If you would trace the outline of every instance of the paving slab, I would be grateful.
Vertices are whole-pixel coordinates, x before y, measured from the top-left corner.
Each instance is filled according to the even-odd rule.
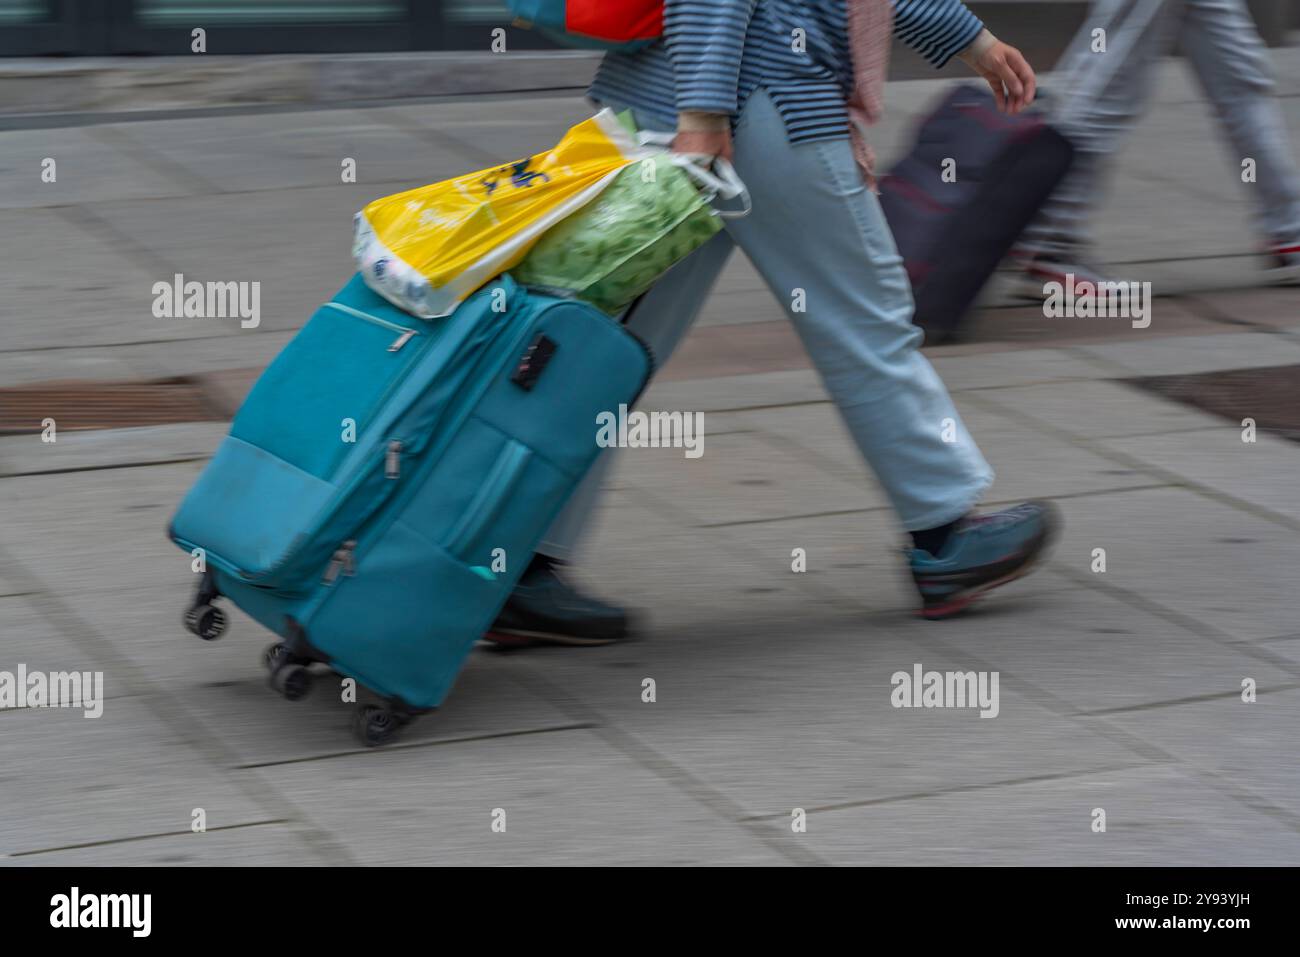
[[[1253,443],[1242,442],[1242,427],[1237,423],[1226,422],[1217,428],[1135,438],[1113,438],[1100,440],[1103,447],[1115,450],[1201,485],[1300,522],[1300,499],[1297,495],[1297,470],[1300,466],[1300,444],[1260,433]]]
[[[780,864],[788,862],[742,827],[696,801],[607,744],[593,731],[577,731],[408,751],[375,751],[314,764],[288,765],[266,771],[273,782],[327,825],[363,864],[592,865]],[[505,812],[505,832],[492,832],[494,808]]]
[[[1247,290],[1265,281],[1264,267],[1267,262],[1255,253],[1253,245],[1248,245],[1245,252],[1230,251],[1220,254],[1164,259],[1156,249],[1148,248],[1146,252],[1129,260],[1115,262],[1114,269],[1139,274],[1143,280],[1151,282],[1157,304],[1152,323],[1163,329],[1170,325],[1169,311],[1159,305],[1161,300],[1198,295],[1208,291]],[[1213,206],[1206,208],[1205,215],[1212,215]]]
[[[636,648],[636,664],[615,681],[590,658],[567,657],[536,666],[537,679],[579,714],[589,713],[628,732],[685,771],[756,815],[789,815],[792,808],[891,798],[952,786],[954,780],[976,785],[1028,776],[1132,766],[1143,761],[1134,750],[1040,706],[1007,682],[1000,682],[998,717],[982,720],[973,709],[898,709],[891,706],[892,674],[922,665],[924,670],[965,671],[974,667],[966,650],[946,651],[916,641],[932,623],[899,620],[890,630],[820,621],[797,630],[758,622],[741,635],[684,634]],[[641,681],[648,676],[656,681],[656,703],[646,704],[640,698]]]
[[[167,525],[181,499],[205,463],[195,461],[175,464],[42,475],[16,476],[5,479],[5,500],[2,510],[6,550],[12,560],[20,562],[48,587],[60,592],[109,596],[120,589],[147,583],[187,590],[191,587],[190,557],[167,539]]]
[[[676,379],[701,379],[810,368],[811,362],[796,332],[790,324],[782,321],[736,322],[724,320],[707,326],[698,326],[689,333],[662,369],[656,372],[656,381],[670,381]],[[723,303],[729,312],[736,304],[729,299]]]
[[[495,100],[487,110],[484,103],[465,102],[391,106],[365,112],[378,113],[389,123],[424,137],[424,150],[451,142],[456,152],[448,152],[447,158],[458,161],[461,167],[446,176],[504,164],[523,157],[547,152],[556,145],[570,128],[595,114],[596,109],[577,96],[553,98],[526,98],[513,104]],[[431,177],[429,183],[445,177]]]
[[[963,423],[998,476],[984,497],[990,501],[1017,501],[1029,498],[1067,496],[1152,484],[1153,478],[1054,436],[1027,428],[958,394],[956,400]],[[888,503],[867,471],[856,446],[840,425],[833,407],[828,404],[737,413],[737,419],[746,426],[777,437],[778,447],[793,460],[805,461],[798,449],[808,449],[806,459],[845,479],[869,488],[872,508]],[[801,503],[790,514],[830,511],[835,507],[804,490],[796,492]]]
[[[15,675],[19,666],[24,666],[29,674],[71,671],[82,672],[102,670],[102,661],[60,632],[45,618],[28,593],[8,592],[0,595],[0,670]],[[122,697],[130,693],[124,684],[105,673],[102,692],[105,699]],[[0,723],[17,716],[18,710],[0,709]]]
[[[1088,347],[1078,347],[1078,354],[1072,349],[1036,349],[957,357],[943,356],[932,359],[932,364],[950,392],[978,389],[1001,388],[1047,382],[1114,377],[1115,373],[1102,364],[1090,361],[1083,353]]]
[[[1217,642],[1050,571],[1041,571],[1032,578],[988,597],[986,609],[999,613],[974,617],[957,640],[1002,672],[1028,682],[1081,713],[1106,713],[1150,707],[1192,698],[1238,695],[1242,677],[1254,677],[1261,687],[1277,688],[1297,685],[1300,675],[1254,657],[1252,645]],[[1041,601],[1019,601],[1020,592],[1031,584],[1052,589]],[[1086,569],[1089,556],[1058,552],[1056,563]]]
[[[325,862],[312,854],[294,834],[291,826],[282,824],[251,824],[220,830],[121,840],[111,843],[23,854],[8,858],[0,857],[0,866],[100,867],[181,867],[320,866]]]
[[[1231,317],[1239,321],[1295,332],[1300,325],[1300,295],[1294,288],[1276,287],[1249,290],[1215,291],[1198,294],[1192,302],[1196,308],[1217,315]]]
[[[268,816],[225,775],[220,774],[195,754],[191,743],[161,722],[137,697],[109,700],[100,719],[86,719],[78,709],[42,709],[0,715],[5,734],[0,735],[0,766],[6,800],[0,804],[0,849],[6,854],[163,833],[189,834],[193,808],[204,808],[209,826],[251,823],[266,820]]]
[[[1178,767],[1155,766],[964,790],[956,782],[954,791],[906,800],[817,811],[809,815],[807,834],[791,835],[788,822],[773,820],[770,827],[838,865],[879,866],[1195,866],[1292,865],[1300,854],[1300,834],[1222,794]],[[1106,811],[1106,833],[1092,832],[1093,808]]]
[[[919,600],[906,566],[904,548],[909,544],[890,509],[869,512],[792,518],[710,529],[729,554],[742,553],[754,556],[746,567],[751,590],[769,592],[794,586],[805,591],[804,613],[809,625],[840,610],[864,628],[890,630],[913,617]],[[1043,575],[1034,575],[998,592],[989,603],[995,616],[1028,614],[1055,606],[1050,593],[1072,587],[1068,583]],[[982,626],[986,608],[979,606],[970,616],[962,632],[976,636],[999,626],[1000,619]],[[803,548],[807,571],[796,574],[792,567],[792,550]],[[764,625],[768,619],[760,612],[733,619],[736,627],[747,621]]]
[[[889,500],[871,473],[856,444],[844,425],[836,408],[831,402],[736,411],[733,415],[738,427],[745,429],[768,446],[771,455],[833,475],[862,489],[865,496],[861,507],[872,509],[889,508]],[[796,486],[790,490],[796,506],[789,514],[815,514],[838,509]],[[710,518],[710,525],[721,521]]]
[[[1300,716],[1300,690],[1287,690],[1259,695],[1255,703],[1246,703],[1238,696],[1111,716],[1106,719],[1167,751],[1185,765],[1211,774],[1227,789],[1243,792],[1244,799],[1257,796],[1283,812],[1273,815],[1294,830],[1300,828],[1300,764],[1296,759],[1294,729]],[[1235,820],[1230,817],[1223,822],[1225,828]]]
[[[1192,311],[1177,298],[1155,298],[1151,308],[1152,324],[1144,329],[1133,329],[1130,319],[1046,317],[1042,305],[976,310],[960,329],[960,341],[970,341],[984,348],[979,351],[992,351],[994,344],[1022,348],[1055,346],[1091,342],[1127,341],[1132,338],[1157,338],[1170,335],[1211,334],[1237,330],[1208,320]],[[1112,274],[1117,281],[1137,281],[1122,273]]]
[[[1258,643],[1266,651],[1280,654],[1291,660],[1300,664],[1300,636],[1280,640],[1262,641]]]
[[[203,196],[161,200],[149,204],[107,203],[97,205],[94,212],[124,236],[166,262],[168,273],[151,277],[140,293],[144,297],[153,281],[171,282],[174,272],[182,273],[187,281],[260,282],[260,325],[244,329],[237,318],[155,320],[148,311],[152,298],[142,298],[142,307],[153,328],[201,330],[201,334],[255,335],[259,332],[298,329],[315,309],[347,281],[353,273],[351,254],[352,216],[362,205],[392,191],[363,184],[342,184],[250,194],[241,197]]]
[[[783,544],[768,549],[751,547],[744,539],[724,536],[720,530],[691,525],[691,517],[675,509],[665,512],[660,495],[627,488],[607,493],[594,513],[589,537],[580,543],[575,560],[576,581],[585,590],[631,607],[636,615],[636,630],[649,644],[672,638],[703,640],[721,632],[742,636],[757,625],[778,625],[798,633],[816,629],[824,619],[843,619],[846,613],[862,617],[853,606],[826,602],[827,594],[806,591],[790,568],[790,552]],[[556,656],[542,651],[545,661]]]
[[[1070,500],[1056,560],[1077,580],[1094,581],[1098,588],[1118,587],[1131,605],[1174,616],[1190,628],[1198,624],[1243,641],[1295,632],[1294,569],[1300,561],[1300,540],[1293,530],[1181,488],[1125,491]],[[1105,548],[1106,572],[1092,573],[1093,549]]]
[[[701,411],[705,413],[745,408],[788,405],[800,403],[828,401],[828,396],[815,371],[808,369],[758,373],[750,375],[703,379],[653,381],[637,404],[648,409]]]
[[[211,334],[222,324],[236,320],[171,320],[153,316],[153,283],[173,279],[154,263],[146,264],[125,245],[107,239],[94,222],[85,222],[78,206],[65,213],[53,209],[15,210],[5,214],[7,228],[0,236],[0,255],[5,260],[6,315],[19,317],[5,321],[0,346],[6,350],[77,348],[127,342],[148,342]]]
[[[236,335],[215,335],[174,343],[157,343],[146,346],[124,345],[114,348],[111,353],[134,370],[137,378],[160,378],[191,375],[202,376],[205,388],[221,387],[215,379],[226,378],[231,385],[239,378],[245,380],[224,397],[226,401],[242,401],[245,390],[283,348],[314,311],[316,305],[305,305],[296,321],[286,313],[283,320],[284,330],[257,329],[241,330]]]
[[[701,522],[716,523],[778,517],[814,511],[839,510],[869,507],[871,500],[863,482],[856,483],[829,474],[746,433],[709,436],[706,414],[703,453],[697,458],[686,458],[680,448],[623,449],[613,474],[614,481],[632,488],[645,487]]]
[[[114,350],[92,348],[46,349],[36,348],[25,351],[0,351],[0,383],[8,387],[64,380],[87,380],[118,381],[154,377],[128,362]]]
[[[997,407],[1019,411],[1052,428],[1087,438],[1119,437],[1169,433],[1212,428],[1222,424],[1218,418],[1182,404],[1157,397],[1122,381],[1096,380],[999,389],[995,395],[982,395],[980,399]],[[975,429],[981,424],[980,417],[973,412],[967,415]]]
[[[37,207],[64,206],[110,199],[139,199],[182,195],[190,191],[188,185],[144,164],[96,135],[89,128],[54,128],[0,131],[0,207],[13,211]],[[54,161],[54,182],[46,182],[42,175],[48,167],[47,158]],[[5,219],[11,223],[12,211]]]
[[[39,434],[0,437],[0,476],[97,470],[189,460],[200,460],[209,457],[228,430],[228,423],[204,422],[129,428],[61,432],[54,443],[43,443]],[[101,475],[98,481],[111,481]]]
[[[1254,332],[1245,333],[1179,337],[1170,339],[1150,340],[1115,341],[1103,344],[1086,344],[1076,347],[1074,351],[1103,361],[1124,376],[1179,374],[1235,368],[1247,368],[1290,364],[1300,362],[1300,342],[1283,335]]]
[[[346,109],[157,120],[118,124],[112,127],[124,150],[157,158],[210,185],[206,192],[257,193],[296,187],[334,187],[351,192],[359,206],[377,191],[383,195],[468,172],[475,168],[443,141],[442,147],[383,120],[387,111]],[[342,182],[343,160],[354,160],[355,183]],[[258,203],[257,197],[226,196],[226,204]],[[304,203],[300,216],[312,217],[314,204]]]
[[[1114,165],[1106,183],[1106,197],[1093,218],[1095,247],[1104,251],[1103,260],[1114,264],[1154,259],[1171,260],[1249,252],[1258,244],[1247,220],[1247,197],[1228,188],[1210,192],[1215,185],[1213,172],[1202,170],[1194,185],[1167,178],[1157,171],[1146,173],[1126,160],[1129,153],[1156,152],[1151,145],[1134,143],[1125,148],[1121,162]],[[1152,281],[1157,296],[1174,290],[1156,286],[1153,278],[1144,274],[1138,265],[1110,270],[1123,280]],[[1205,139],[1193,144],[1189,134],[1184,148],[1205,151]],[[1163,145],[1152,161],[1159,165],[1171,151]],[[1214,210],[1214,230],[1206,229],[1204,216]]]

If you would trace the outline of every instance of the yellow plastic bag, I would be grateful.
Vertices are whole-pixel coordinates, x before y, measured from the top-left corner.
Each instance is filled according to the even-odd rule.
[[[372,201],[354,217],[354,259],[368,286],[399,307],[424,319],[449,315],[459,303],[487,281],[519,262],[545,231],[595,198],[626,165],[648,154],[608,108],[572,128],[552,151]]]

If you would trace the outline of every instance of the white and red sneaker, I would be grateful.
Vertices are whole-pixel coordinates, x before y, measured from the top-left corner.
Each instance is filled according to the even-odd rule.
[[[1075,255],[1013,250],[1010,255],[1016,274],[1013,287],[1013,291],[1025,298],[1041,301],[1049,296],[1048,283],[1058,283],[1064,288],[1073,288],[1076,295],[1096,294],[1099,284],[1105,280],[1105,275]]]
[[[1291,285],[1300,283],[1300,244],[1271,247],[1266,253],[1268,260],[1266,267],[1266,275],[1271,283],[1283,285]]]

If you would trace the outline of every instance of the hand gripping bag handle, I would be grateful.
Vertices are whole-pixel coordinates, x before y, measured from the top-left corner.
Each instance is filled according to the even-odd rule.
[[[740,198],[742,202],[742,209],[732,210],[714,208],[722,218],[738,218],[748,215],[752,208],[752,202],[747,188],[730,162],[721,156],[711,156],[707,154],[668,152],[671,161],[705,188],[711,202],[717,198],[728,200]],[[669,148],[676,134],[642,130],[636,134],[639,145]]]

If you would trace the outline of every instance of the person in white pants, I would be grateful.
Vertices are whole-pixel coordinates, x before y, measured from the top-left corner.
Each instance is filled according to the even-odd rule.
[[[1094,0],[1082,25],[1055,72],[1068,78],[1057,121],[1076,149],[1075,165],[1021,240],[1018,251],[1031,283],[1064,282],[1068,272],[1079,282],[1103,278],[1085,264],[1088,215],[1097,205],[1105,159],[1144,109],[1152,87],[1152,68],[1179,43],[1216,112],[1237,161],[1254,160],[1256,180],[1248,186],[1254,194],[1271,279],[1285,282],[1300,279],[1300,169],[1276,99],[1268,55],[1243,0]],[[1104,30],[1105,52],[1098,51],[1097,29]]]

